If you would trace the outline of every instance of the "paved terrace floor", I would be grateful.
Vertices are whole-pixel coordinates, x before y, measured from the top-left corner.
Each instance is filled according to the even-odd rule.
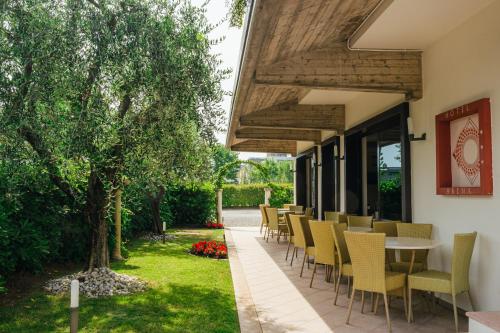
[[[319,267],[312,288],[308,288],[312,270],[305,268],[303,278],[299,277],[302,260],[302,252],[292,265],[285,261],[287,242],[283,241],[277,244],[276,239],[270,239],[268,243],[263,240],[258,227],[260,219],[258,210],[225,210],[226,238],[228,242],[231,268],[240,320],[241,332],[312,332],[316,333],[327,332],[387,332],[383,302],[380,302],[377,315],[369,311],[369,298],[365,305],[365,314],[360,314],[360,294],[355,300],[349,326],[345,324],[348,302],[346,295],[347,285],[342,285],[337,306],[333,305],[334,292],[333,284],[325,282],[325,270]],[[416,297],[414,311],[415,323],[408,324],[405,319],[402,300],[394,299],[391,304],[390,313],[394,332],[454,332],[453,315],[450,310],[439,306],[429,307],[422,298]],[[467,323],[465,317],[460,317],[460,331],[467,331]]]

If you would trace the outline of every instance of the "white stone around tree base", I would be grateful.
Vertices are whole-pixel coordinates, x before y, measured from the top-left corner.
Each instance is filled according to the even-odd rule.
[[[121,295],[131,294],[141,292],[147,289],[147,283],[135,277],[117,273],[108,268],[100,268],[85,272],[80,272],[48,281],[44,288],[48,292],[52,294],[60,294],[69,292],[71,282],[74,278],[80,281],[80,294],[90,298],[95,298],[104,296]]]
[[[141,236],[140,239],[149,241],[154,242],[162,242],[163,240],[163,235],[156,234],[151,232],[152,233],[148,233]],[[165,241],[169,241],[175,239],[175,236],[170,234],[165,234]]]

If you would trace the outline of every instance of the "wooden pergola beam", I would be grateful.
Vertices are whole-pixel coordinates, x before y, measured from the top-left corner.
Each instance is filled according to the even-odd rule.
[[[297,145],[295,141],[282,141],[260,140],[247,140],[240,143],[231,146],[231,150],[235,151],[252,152],[275,153],[288,153],[295,157],[297,150]]]
[[[343,133],[345,126],[345,105],[309,105],[284,103],[256,111],[244,116],[240,117],[240,126],[251,127],[257,127],[287,129],[314,130],[333,130],[339,133]]]
[[[311,141],[317,144],[321,144],[321,131],[317,130],[306,130],[271,128],[246,127],[236,131],[236,138],[239,139],[270,140],[300,141]]]
[[[296,87],[319,88],[327,88],[345,90],[375,92],[404,93],[408,99],[416,100],[422,98],[422,75],[421,52],[413,51],[409,52],[395,51],[350,51],[341,43],[332,48],[313,51],[257,68],[254,81],[257,86],[277,86],[285,88]]]

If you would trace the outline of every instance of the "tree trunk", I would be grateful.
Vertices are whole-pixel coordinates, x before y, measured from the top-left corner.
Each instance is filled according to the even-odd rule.
[[[90,226],[90,246],[87,267],[89,271],[95,268],[109,267],[108,229],[106,218],[106,213],[109,200],[109,196],[102,181],[94,171],[91,171],[89,178],[86,207],[84,213],[87,220]]]
[[[115,245],[112,257],[113,257],[114,260],[123,260],[123,257],[121,255],[121,205],[122,190],[118,188],[115,192],[115,212],[114,216],[115,226]]]
[[[162,234],[163,232],[163,228],[161,219],[160,210],[161,203],[165,194],[165,189],[162,185],[162,187],[160,187],[158,192],[154,195],[152,194],[148,194],[149,199],[152,212],[153,226],[153,232],[157,234]]]

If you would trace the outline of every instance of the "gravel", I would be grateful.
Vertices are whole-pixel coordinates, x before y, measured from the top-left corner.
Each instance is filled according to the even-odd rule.
[[[80,294],[90,298],[94,298],[106,296],[131,294],[141,292],[147,290],[147,283],[135,277],[117,273],[107,268],[100,268],[90,271],[80,272],[48,281],[44,288],[48,292],[51,294],[61,294],[69,292],[71,281],[75,279],[80,280]]]
[[[145,240],[152,242],[162,242],[163,240],[163,236],[158,234],[152,233],[153,232],[149,233],[148,233],[141,236],[140,239]],[[170,234],[165,234],[165,241],[170,241],[176,238],[175,237],[175,236]]]

